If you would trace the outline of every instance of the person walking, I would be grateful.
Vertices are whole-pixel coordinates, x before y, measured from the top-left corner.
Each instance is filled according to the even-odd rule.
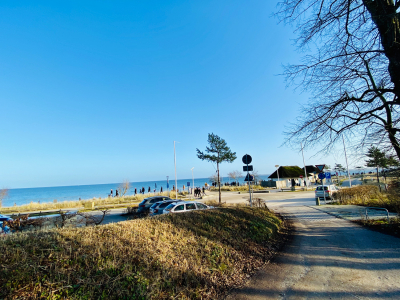
[[[162,194],[163,191],[163,187],[161,186],[160,191]]]
[[[137,193],[137,188],[135,186],[134,193],[135,197]]]
[[[111,191],[110,196],[113,197],[113,190],[111,188]]]
[[[115,197],[119,197],[119,194],[118,190],[116,190],[115,195]]]
[[[151,188],[149,186],[148,188],[148,193],[152,192],[151,191]]]

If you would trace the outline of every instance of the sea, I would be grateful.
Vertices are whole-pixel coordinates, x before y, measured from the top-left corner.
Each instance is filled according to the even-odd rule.
[[[83,200],[95,198],[107,198],[112,188],[115,195],[115,191],[120,185],[120,183],[111,183],[109,184],[98,184],[88,185],[66,186],[28,188],[8,189],[8,195],[2,200],[2,206],[7,207],[15,205],[21,205],[28,204],[32,202],[40,203],[53,202],[55,199],[57,202],[68,201],[75,201],[81,199]],[[152,193],[155,189],[158,193],[162,187],[163,191],[167,191],[167,180],[158,180],[160,181],[130,182],[131,188],[127,191],[126,195],[133,195],[135,187],[139,191],[143,186],[145,189],[145,193],[147,193],[149,186]],[[177,180],[177,186],[180,191],[184,186],[187,191],[188,182],[193,187],[193,180],[191,179],[181,179]],[[194,187],[203,187],[206,183],[211,184],[210,178],[194,178]],[[226,182],[232,182],[233,180],[227,177],[222,177],[221,180],[222,185]],[[175,180],[169,180],[169,190],[171,190],[175,184]],[[259,178],[266,181],[269,175],[260,175]],[[245,176],[236,180],[243,184]]]

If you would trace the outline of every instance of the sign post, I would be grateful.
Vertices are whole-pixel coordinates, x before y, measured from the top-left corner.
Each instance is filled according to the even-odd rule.
[[[246,154],[242,157],[242,162],[248,166],[246,166],[247,172],[247,178],[250,179],[249,170],[249,165],[252,161],[252,157],[250,155]],[[249,194],[250,200],[249,198],[250,208],[251,206],[252,208],[251,186],[250,188],[251,182],[252,181],[248,181],[249,187]],[[252,165],[251,168],[252,170]]]
[[[323,183],[323,179],[327,178],[326,177],[325,173],[320,173],[318,174],[319,180],[320,178]],[[322,184],[322,188],[324,195],[324,200],[326,206],[326,199],[325,188],[324,184]]]

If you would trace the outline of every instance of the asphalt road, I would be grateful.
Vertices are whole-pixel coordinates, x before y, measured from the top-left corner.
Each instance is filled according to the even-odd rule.
[[[348,221],[334,217],[314,208],[314,192],[304,192],[302,193],[279,193],[260,195],[267,201],[270,208],[292,219],[295,227],[295,232],[292,240],[277,258],[254,276],[245,287],[234,292],[228,299],[352,299],[400,299],[400,239],[365,229]],[[240,200],[233,194],[230,201],[226,196],[228,202],[234,202]]]

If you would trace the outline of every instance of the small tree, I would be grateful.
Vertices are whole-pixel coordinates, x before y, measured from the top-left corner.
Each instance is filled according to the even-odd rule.
[[[208,142],[209,146],[207,146],[205,150],[206,154],[201,151],[197,148],[197,155],[199,159],[209,161],[217,164],[217,175],[219,191],[219,203],[221,203],[221,186],[220,181],[219,164],[225,161],[231,163],[236,159],[236,152],[231,152],[230,148],[227,146],[226,141],[215,134],[211,133],[212,134],[208,134]]]
[[[121,197],[123,197],[131,187],[131,185],[129,181],[130,180],[125,180],[124,182],[119,185],[117,189],[118,189],[119,195]]]
[[[2,201],[6,196],[7,198],[8,193],[8,189],[1,189],[0,192],[0,207],[2,207]]]
[[[387,167],[388,159],[386,156],[385,152],[381,151],[381,150],[374,146],[373,146],[368,149],[366,156],[370,159],[366,160],[366,166],[371,167],[375,167],[377,172],[377,180],[379,184],[379,167],[383,168]]]
[[[236,180],[242,176],[242,173],[239,171],[231,171],[233,172],[229,172],[228,175],[230,177],[236,182],[238,181]]]

